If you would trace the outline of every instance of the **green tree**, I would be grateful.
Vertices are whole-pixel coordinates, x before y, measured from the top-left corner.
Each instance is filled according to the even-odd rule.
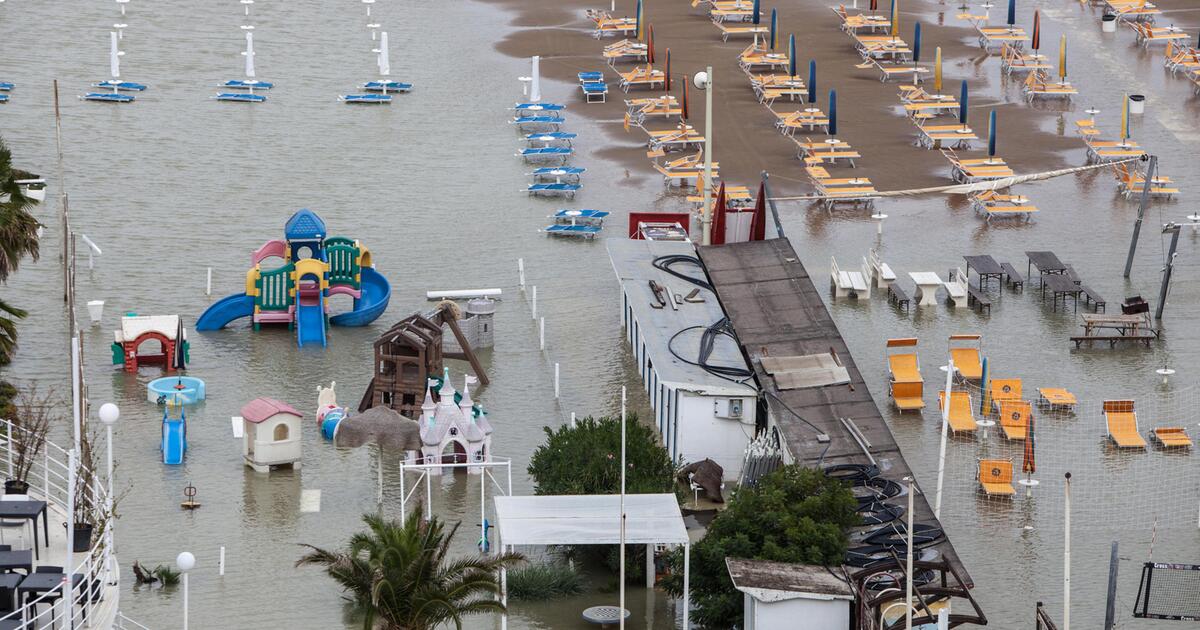
[[[756,486],[740,488],[708,527],[706,534],[691,550],[691,598],[695,611],[692,618],[706,628],[740,628],[743,621],[743,596],[733,586],[726,569],[725,558],[732,557],[821,565],[839,565],[844,557],[848,545],[847,530],[858,523],[857,502],[846,483],[828,477],[816,469],[789,466],[780,469],[760,480]],[[677,596],[682,594],[682,552],[676,552],[670,559],[673,574],[663,581],[668,591]]]
[[[535,482],[535,493],[541,495],[576,495],[615,494],[620,492],[621,423],[619,417],[603,417],[596,419],[590,416],[576,422],[576,427],[563,426],[555,430],[545,426],[547,441],[536,449],[531,458],[528,472]],[[629,414],[626,421],[626,493],[668,493],[673,491],[675,467],[666,449],[660,445],[653,428],[638,422],[637,414]],[[618,546],[575,546],[570,552],[589,560],[603,562],[614,575],[620,568]],[[645,546],[637,545],[626,550],[626,583],[644,583]]]
[[[16,181],[29,175],[12,167],[12,154],[0,138],[0,283],[6,282],[10,274],[16,271],[22,259],[27,256],[36,261],[39,255],[39,238],[37,233],[41,225],[29,211],[38,202],[25,196]],[[9,363],[17,344],[17,332],[14,320],[26,317],[26,312],[0,300],[0,365]]]
[[[504,606],[493,597],[499,593],[498,571],[502,568],[509,568],[524,559],[520,554],[478,555],[449,560],[447,554],[459,524],[446,531],[444,524],[435,517],[426,522],[419,506],[402,522],[370,514],[362,516],[368,531],[354,534],[344,550],[332,551],[304,544],[309,550],[295,565],[320,565],[346,592],[348,597],[363,614],[365,630],[429,630],[449,622],[461,630],[465,616],[504,611]]]

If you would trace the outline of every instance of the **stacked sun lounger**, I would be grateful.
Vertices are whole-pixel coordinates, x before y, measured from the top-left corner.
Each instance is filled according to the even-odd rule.
[[[528,174],[535,183],[541,182],[568,183],[578,183],[586,169],[581,167],[555,166],[537,168]]]
[[[1029,221],[1033,213],[1038,211],[1037,207],[1031,204],[1028,198],[1020,195],[1004,194],[994,191],[982,191],[969,196],[975,210],[985,216],[988,222],[995,218],[1017,218]]]
[[[587,103],[602,102],[606,102],[608,91],[608,87],[603,77],[603,73],[597,71],[593,72],[582,72],[578,73],[578,77],[581,90]]]

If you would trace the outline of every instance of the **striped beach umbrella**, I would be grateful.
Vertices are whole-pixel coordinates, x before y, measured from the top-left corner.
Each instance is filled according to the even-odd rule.
[[[752,8],[752,23],[755,25],[759,25],[761,20],[760,15],[760,0],[754,0]]]
[[[833,136],[837,134],[837,95],[836,90],[831,89],[829,93],[828,120],[829,120],[828,129],[828,135]]]
[[[1026,437],[1023,447],[1022,472],[1028,475],[1036,474],[1036,461],[1035,457],[1036,451],[1035,437],[1036,431],[1035,429],[1036,423],[1034,415],[1031,411],[1028,416],[1027,421]]]
[[[1066,36],[1065,34],[1061,36],[1059,54],[1059,73],[1060,81],[1065,82],[1067,74],[1067,59]]]
[[[968,117],[968,88],[967,83],[964,79],[961,83],[960,93],[959,114],[959,123],[966,126]]]
[[[996,111],[992,109],[989,116],[988,135],[988,158],[995,157],[996,151],[997,116]]]
[[[665,51],[665,69],[664,74],[665,90],[669,93],[672,87],[671,70],[671,66],[670,61],[671,57],[669,47]]]
[[[810,60],[809,69],[809,74],[807,87],[808,103],[816,103],[817,73],[817,65],[815,60]]]
[[[942,63],[942,55],[941,48],[937,47],[935,50],[934,75],[934,88],[936,93],[940,94],[943,86]]]
[[[778,18],[777,11],[774,7],[771,13],[769,33],[769,47],[773,52],[777,46]]]
[[[921,23],[917,21],[914,25],[914,39],[912,49],[913,54],[912,59],[914,63],[920,62],[921,40],[922,40],[921,33]]]
[[[647,64],[653,64],[655,61],[654,49],[653,28],[652,24],[647,25]]]
[[[636,7],[635,18],[635,36],[638,41],[643,41],[645,33],[643,27],[643,0],[638,0]]]
[[[797,74],[797,62],[796,55],[795,38],[794,34],[789,35],[788,56],[789,77],[795,77]]]
[[[1007,21],[1008,26],[1015,26],[1016,18],[1016,0],[1009,0],[1008,4]]]
[[[1040,10],[1035,10],[1032,36],[1031,41],[1031,47],[1036,53],[1040,48]]]

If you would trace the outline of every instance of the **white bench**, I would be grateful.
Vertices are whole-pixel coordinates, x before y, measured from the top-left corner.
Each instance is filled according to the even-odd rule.
[[[869,277],[872,278],[876,288],[886,289],[896,281],[896,276],[892,269],[886,263],[882,262],[876,251],[871,247],[867,261],[867,267],[870,271]]]
[[[870,288],[861,272],[855,271],[840,271],[835,257],[831,257],[831,281],[834,291],[835,298],[855,297],[870,299]]]
[[[968,280],[966,275],[961,268],[957,268],[948,281],[943,284],[949,295],[950,301],[953,308],[959,308],[967,305],[968,299],[968,295],[967,286]]]

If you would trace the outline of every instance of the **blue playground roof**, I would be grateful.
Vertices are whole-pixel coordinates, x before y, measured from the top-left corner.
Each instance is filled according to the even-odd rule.
[[[324,221],[315,213],[307,209],[300,209],[287,222],[285,226],[285,239],[289,241],[299,241],[324,240],[327,233]]]

